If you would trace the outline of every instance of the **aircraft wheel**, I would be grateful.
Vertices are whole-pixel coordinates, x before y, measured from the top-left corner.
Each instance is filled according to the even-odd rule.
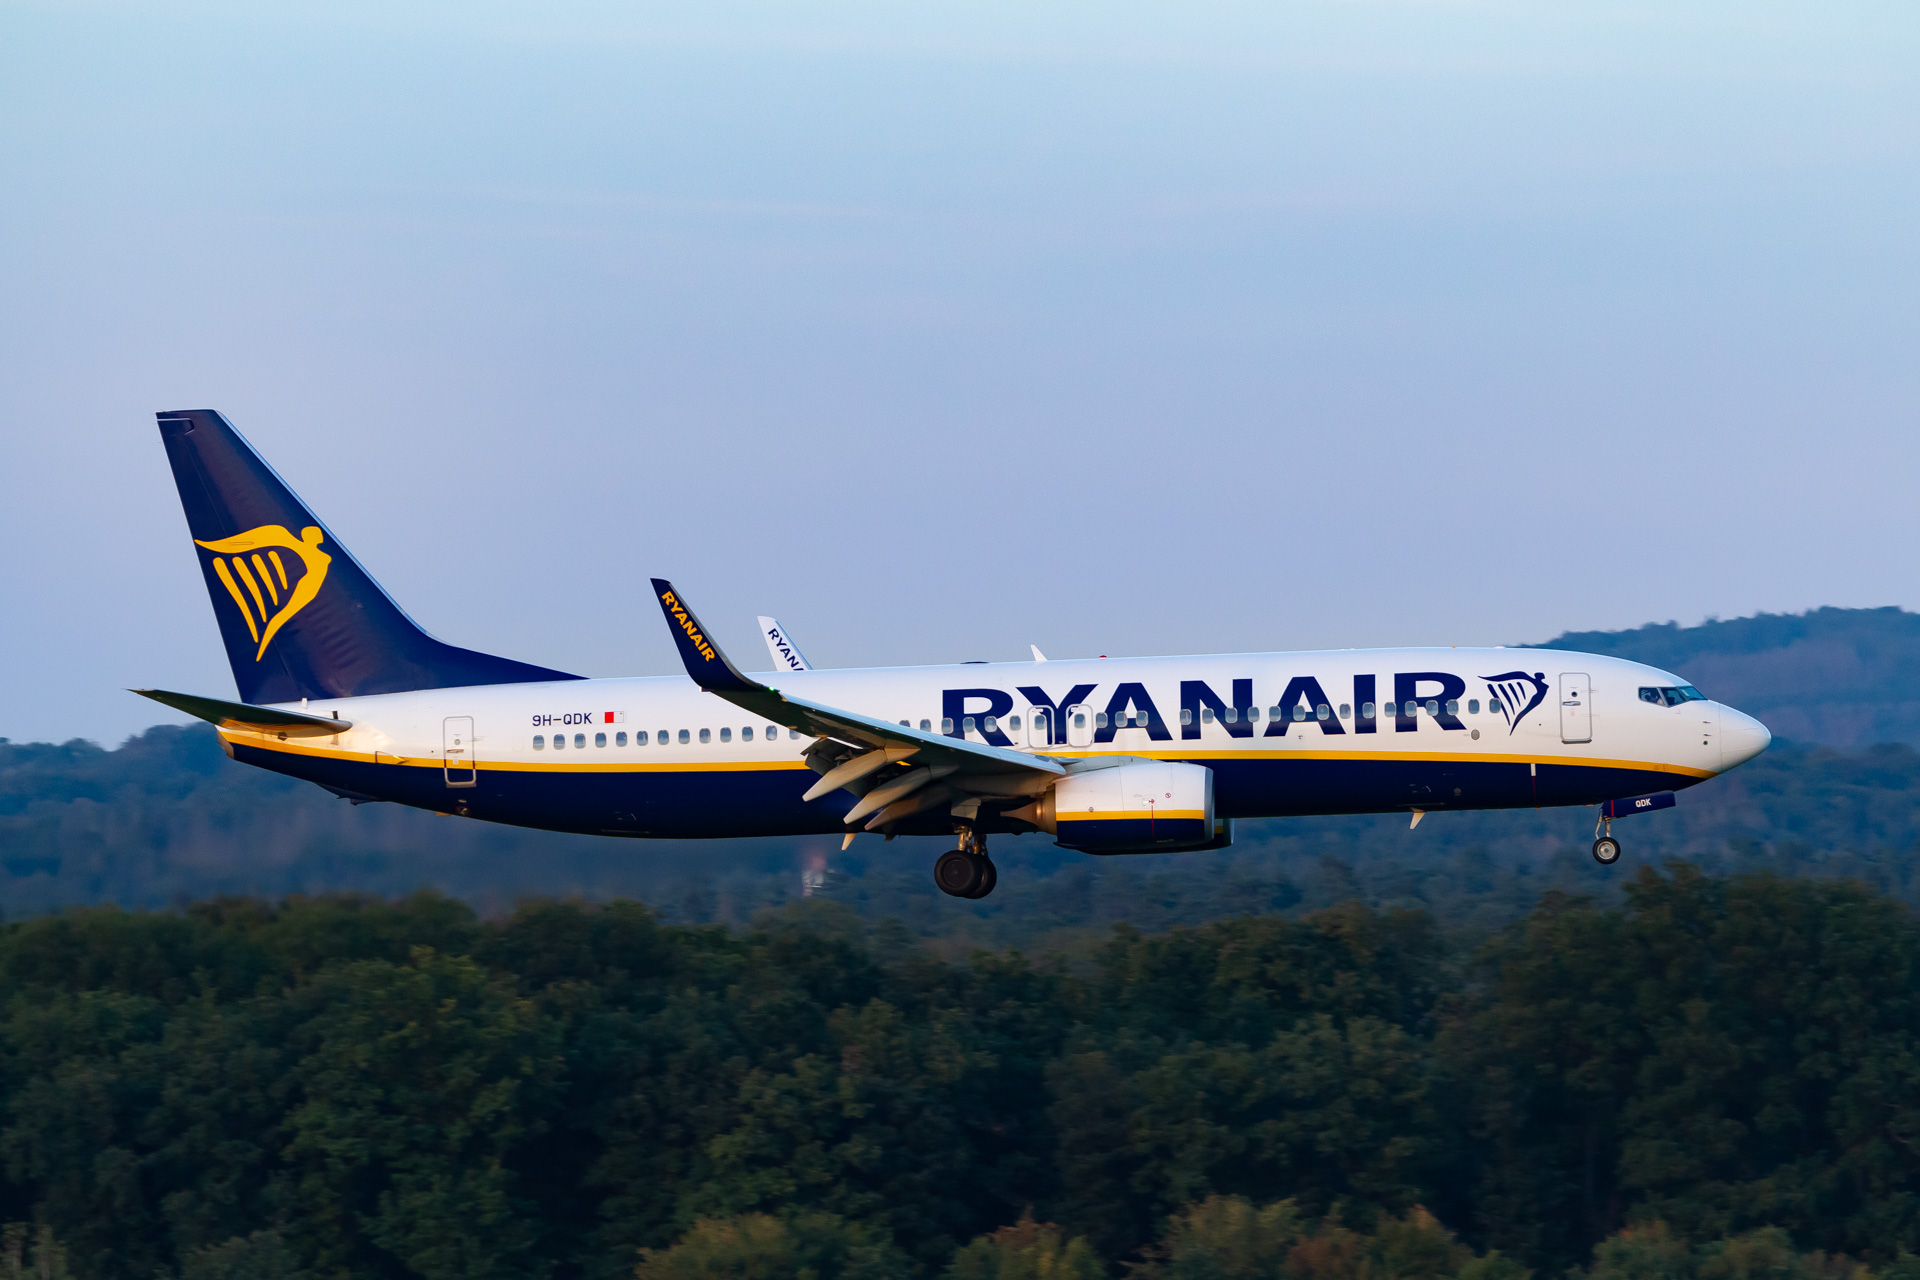
[[[972,855],[979,865],[981,872],[981,878],[978,887],[967,896],[974,899],[984,898],[992,892],[997,883],[997,868],[985,854]]]
[[[1618,841],[1608,836],[1596,840],[1592,847],[1592,855],[1599,864],[1610,866],[1617,862],[1621,855],[1621,847]]]
[[[985,860],[957,849],[942,854],[935,864],[933,873],[936,884],[943,892],[951,896],[966,898],[977,897],[982,892],[981,885],[987,883],[982,865],[992,866]]]

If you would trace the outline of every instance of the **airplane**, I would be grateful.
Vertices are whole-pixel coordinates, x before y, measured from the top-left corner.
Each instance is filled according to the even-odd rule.
[[[1406,814],[1413,828],[1430,812],[1598,805],[1592,856],[1609,866],[1622,856],[1612,820],[1673,806],[1674,795],[1764,752],[1772,736],[1757,719],[1710,699],[1674,673],[1613,657],[1543,649],[1440,647],[1065,660],[985,663],[867,669],[814,669],[772,618],[760,619],[777,671],[743,674],[672,582],[650,581],[685,674],[595,679],[445,644],[417,626],[219,412],[198,409],[156,415],[237,687],[236,701],[150,689],[133,691],[213,724],[231,759],[310,781],[351,802],[387,801],[484,821],[632,838],[951,834],[958,844],[933,863],[937,887],[956,898],[984,898],[998,881],[987,838],[1044,832],[1067,849],[1105,856],[1228,848],[1236,819],[1338,814]]]

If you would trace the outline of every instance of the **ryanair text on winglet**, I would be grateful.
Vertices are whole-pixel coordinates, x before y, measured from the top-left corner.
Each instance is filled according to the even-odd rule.
[[[705,660],[712,661],[715,657],[715,651],[696,627],[690,614],[679,602],[672,591],[662,593],[661,598],[691,642]]]

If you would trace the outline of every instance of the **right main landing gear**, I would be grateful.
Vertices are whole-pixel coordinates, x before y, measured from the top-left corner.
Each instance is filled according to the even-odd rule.
[[[949,896],[971,899],[983,898],[991,893],[997,882],[997,871],[987,854],[985,846],[969,828],[960,832],[962,847],[945,853],[936,861],[933,873],[936,885]]]

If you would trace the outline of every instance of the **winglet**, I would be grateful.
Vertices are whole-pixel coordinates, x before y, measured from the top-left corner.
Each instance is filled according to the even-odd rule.
[[[767,687],[746,679],[718,648],[706,630],[667,580],[651,579],[652,587],[662,609],[688,674],[703,690],[716,693],[769,692]]]
[[[811,666],[792,639],[774,618],[760,614],[757,619],[761,632],[766,641],[776,669],[803,671],[811,670]]]

